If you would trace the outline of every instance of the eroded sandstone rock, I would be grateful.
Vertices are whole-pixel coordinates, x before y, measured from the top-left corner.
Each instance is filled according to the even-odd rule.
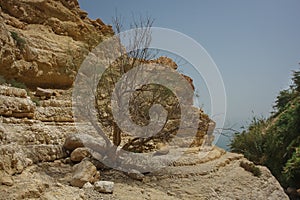
[[[23,147],[26,157],[32,160],[34,163],[45,162],[53,161],[61,159],[66,157],[67,155],[64,150],[63,151],[62,145],[53,145],[41,144],[39,145],[30,145]]]
[[[7,145],[1,145],[0,148],[0,172],[1,170],[3,171],[10,175],[20,173],[28,166],[33,163],[31,163],[28,159],[27,160],[25,154],[20,146],[19,146],[11,144]]]
[[[53,0],[13,0],[9,1],[5,0],[0,0],[1,7],[0,18],[0,74],[7,79],[14,79],[25,84],[30,87],[41,87],[46,88],[50,87],[57,88],[67,88],[71,87],[76,75],[78,68],[83,60],[85,55],[100,42],[113,34],[112,27],[104,24],[100,19],[96,20],[92,20],[87,17],[87,13],[80,9],[77,1]]]
[[[85,189],[95,188],[94,187],[90,182],[88,182],[84,184],[83,187]]]
[[[80,148],[78,148],[73,151],[70,156],[70,157],[73,162],[79,162],[83,160],[84,158],[89,157],[90,157],[91,153],[90,153],[89,149],[82,147]]]
[[[26,118],[33,118],[36,107],[34,103],[29,99],[25,98],[13,97],[0,95],[0,115],[8,117]]]
[[[72,111],[73,112],[71,107],[38,107],[36,110],[35,115],[35,119],[45,122],[74,122],[73,115]]]
[[[70,182],[71,185],[77,187],[83,187],[85,183],[89,182],[92,183],[96,182],[100,177],[100,175],[96,168],[91,162],[86,159],[81,162],[80,163],[73,166],[73,171],[72,178]]]
[[[27,97],[27,91],[24,89],[17,88],[13,87],[9,87],[4,85],[0,85],[0,95],[7,96],[12,96],[16,97],[25,98]]]
[[[15,183],[14,182],[11,176],[8,174],[2,171],[0,171],[0,185],[3,184],[1,185],[11,186]]]
[[[42,97],[40,98],[48,99],[52,97],[52,96],[56,96],[57,95],[55,91],[49,89],[45,89],[38,87],[37,88],[35,94],[35,96]]]
[[[83,147],[87,147],[97,152],[100,152],[105,153],[106,151],[106,144],[104,140],[97,138],[87,134],[71,134],[73,135],[69,135],[66,139],[64,145],[63,145],[66,150],[72,151],[78,148]]]

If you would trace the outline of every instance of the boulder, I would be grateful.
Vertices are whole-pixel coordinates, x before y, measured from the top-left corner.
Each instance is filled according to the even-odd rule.
[[[14,182],[11,176],[6,173],[2,171],[0,171],[0,186],[1,184],[4,185],[9,186],[13,186]]]
[[[79,134],[74,134],[67,136],[65,140],[65,142],[63,146],[66,150],[72,151],[76,149],[77,148],[84,147],[83,141],[82,138],[83,136]]]
[[[70,157],[73,162],[79,162],[83,160],[84,158],[92,156],[90,155],[92,154],[88,151],[90,150],[84,147],[82,147],[75,149],[71,154],[71,156]]]
[[[170,67],[175,70],[179,67],[178,66],[172,59],[165,56],[162,56],[158,58],[157,59],[152,61],[153,63],[163,65],[161,66],[166,66]]]
[[[87,189],[94,188],[94,184],[93,186],[90,182],[88,182],[84,184],[83,187],[85,189]]]
[[[73,170],[72,177],[70,182],[72,186],[78,187],[82,188],[87,182],[89,182],[93,183],[98,180],[100,175],[97,171],[96,167],[89,161],[86,159],[85,159],[79,163],[73,166]]]
[[[113,193],[114,187],[114,182],[108,181],[98,181],[94,183],[95,189],[97,191],[101,193]]]
[[[170,149],[168,145],[165,145],[161,144],[163,145],[158,145],[158,150],[153,154],[154,156],[167,155],[169,153]]]
[[[86,134],[72,134],[67,137],[63,146],[66,150],[71,151],[72,151],[80,147],[86,147],[94,151],[98,152],[102,154],[105,154],[106,150],[106,145],[105,141],[99,138],[96,138],[90,135]]]
[[[300,190],[300,189],[296,190],[298,189],[292,187],[288,187],[286,190],[286,192],[289,196],[291,199],[298,199],[299,196],[300,198],[300,192],[299,194]]]

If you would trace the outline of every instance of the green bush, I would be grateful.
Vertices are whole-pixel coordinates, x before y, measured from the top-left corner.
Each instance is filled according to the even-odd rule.
[[[246,158],[250,160],[256,164],[260,164],[260,165],[264,164],[265,158],[265,154],[264,156],[265,151],[264,147],[266,140],[266,135],[262,134],[264,128],[268,122],[265,119],[261,118],[256,118],[254,117],[247,131],[243,131],[242,133],[236,133],[230,145],[231,151],[238,153],[244,154]]]
[[[294,89],[298,92],[300,92],[300,71],[293,71],[293,76],[292,81],[293,79],[293,85]]]
[[[14,79],[9,80],[5,79],[1,74],[0,77],[0,84],[2,84],[6,83],[11,85],[11,87],[14,87],[24,89],[28,92],[28,88],[27,87],[24,83],[17,81]]]
[[[256,164],[264,165],[268,167],[274,175],[284,187],[293,187],[300,188],[300,108],[300,93],[294,89],[299,85],[299,73],[294,72],[293,84],[289,90],[282,91],[277,98],[276,105],[277,109],[270,118],[266,120],[262,120],[255,118],[254,119],[248,129],[236,134],[231,143],[231,150],[234,152],[245,154],[245,157]]]
[[[240,161],[240,166],[246,170],[246,171],[251,172],[254,176],[258,177],[262,176],[260,175],[262,174],[260,169],[252,163],[242,161],[241,163]]]
[[[15,81],[17,80],[13,79],[7,82],[13,87],[19,88],[23,89],[28,90],[27,86],[23,83],[21,82]]]
[[[7,81],[1,74],[0,76],[0,84],[3,84],[7,82]]]
[[[297,147],[295,152],[294,152],[292,156],[287,162],[284,168],[284,174],[286,177],[287,181],[290,181],[294,183],[292,184],[297,184],[296,179],[299,183],[300,181],[300,146],[298,147]]]
[[[26,42],[25,40],[18,35],[18,33],[12,31],[11,33],[10,31],[11,35],[11,36],[16,42],[17,47],[22,50],[23,49],[24,49]]]
[[[288,89],[286,90],[284,90],[280,91],[279,95],[277,97],[277,99],[276,99],[274,108],[278,109],[279,112],[283,110],[287,105],[288,107],[289,102],[293,99],[294,93],[292,90]]]

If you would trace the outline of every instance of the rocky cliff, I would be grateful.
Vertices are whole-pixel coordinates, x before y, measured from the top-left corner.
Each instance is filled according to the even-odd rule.
[[[81,10],[76,0],[65,1],[41,0],[0,0],[0,17],[0,74],[7,79],[14,79],[25,84],[29,87],[33,87],[37,86],[43,87],[70,88],[73,82],[78,68],[83,60],[84,56],[96,45],[101,41],[113,34],[112,27],[104,24],[100,19],[92,20],[87,17],[87,13]]]
[[[0,88],[0,199],[187,199],[288,199],[283,190],[267,168],[259,166],[252,168],[260,171],[259,177],[240,166],[242,162],[250,163],[243,156],[226,152],[216,147],[211,147],[211,140],[204,136],[212,133],[210,125],[214,123],[200,110],[195,107],[195,112],[199,113],[200,121],[197,134],[192,145],[180,158],[166,167],[152,172],[144,173],[134,170],[125,173],[104,165],[102,161],[112,156],[104,151],[107,145],[89,123],[74,123],[74,117],[72,107],[72,85],[79,66],[89,51],[97,44],[113,34],[111,27],[103,23],[100,19],[92,20],[87,17],[87,13],[80,9],[77,0],[0,0],[0,73],[2,81]],[[160,146],[154,141],[151,148],[141,150],[154,151],[153,156],[162,162],[168,159],[168,154],[173,151],[183,151],[180,146]],[[177,104],[172,97],[167,96],[170,102],[149,100],[154,103],[166,104],[167,110],[176,112],[169,116],[170,124],[162,129],[166,131],[178,126],[179,115],[175,108]],[[106,123],[107,129],[113,121],[109,117],[107,95],[103,95],[100,99],[100,119]],[[148,123],[142,118],[152,104],[147,103],[137,108],[141,111],[134,116],[137,123]],[[175,62],[167,58],[160,59],[146,62],[154,64],[163,64],[174,69],[178,68]],[[25,83],[30,89],[22,89],[13,87],[12,81]],[[140,95],[148,98],[150,94],[136,93],[135,101],[140,102],[144,99]],[[119,163],[129,161],[120,156]],[[192,80],[188,77],[184,76],[192,86]],[[205,140],[206,148],[202,148]]]
[[[82,141],[87,141],[101,148],[102,143],[97,141],[97,133],[93,133],[86,124],[82,124],[90,135],[78,134],[75,125],[72,121],[70,110],[69,91],[61,90],[51,91],[52,98],[47,100],[40,100],[39,106],[32,102],[25,90],[6,86],[0,86],[1,95],[0,122],[0,184],[0,199],[138,199],[175,199],[288,199],[280,185],[267,168],[258,166],[261,172],[261,176],[255,176],[241,167],[241,162],[248,162],[242,155],[230,153],[215,147],[206,152],[199,151],[199,147],[190,148],[181,158],[169,166],[145,175],[137,172],[125,173],[111,169],[108,169],[96,160],[97,154],[84,147]],[[113,193],[106,193],[96,187],[100,180],[114,182]],[[7,103],[2,103],[4,98]]]

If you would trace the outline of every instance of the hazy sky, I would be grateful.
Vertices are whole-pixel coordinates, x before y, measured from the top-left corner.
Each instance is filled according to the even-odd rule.
[[[130,21],[132,15],[148,15],[155,19],[154,26],[172,29],[183,33],[193,38],[205,48],[218,66],[224,80],[227,96],[227,124],[232,125],[238,122],[244,124],[254,115],[268,116],[278,92],[288,86],[291,75],[291,71],[299,69],[300,55],[300,0],[253,0],[249,1],[243,0],[228,0],[224,1],[210,0],[154,0],[150,1],[142,0],[79,0],[82,9],[86,10],[91,18],[99,18],[110,25],[116,10],[125,18],[125,23]]]

